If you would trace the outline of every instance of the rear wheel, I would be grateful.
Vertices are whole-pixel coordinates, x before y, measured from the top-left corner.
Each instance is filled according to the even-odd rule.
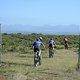
[[[38,65],[39,61],[39,52],[36,52],[34,56],[34,66],[36,67]]]
[[[52,57],[53,59],[54,51],[53,49],[49,49],[49,57],[50,59]]]
[[[68,49],[68,44],[66,42],[65,47],[65,49]]]

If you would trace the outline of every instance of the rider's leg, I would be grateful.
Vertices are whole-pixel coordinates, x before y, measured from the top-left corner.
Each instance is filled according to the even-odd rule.
[[[54,48],[49,48],[49,58],[53,57],[54,52]]]
[[[42,61],[41,63],[42,59],[41,50],[39,50],[39,65],[41,65]]]
[[[51,49],[49,49],[49,58],[51,58]]]
[[[35,58],[36,56],[36,52],[34,52],[34,66],[36,66]]]
[[[36,62],[35,58],[37,57],[37,50],[38,49],[34,48],[34,66],[36,66]]]
[[[66,43],[65,48],[68,49],[68,44],[67,45]]]

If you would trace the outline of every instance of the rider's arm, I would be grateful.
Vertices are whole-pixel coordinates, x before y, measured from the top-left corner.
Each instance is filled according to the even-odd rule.
[[[55,47],[56,45],[56,43],[54,42]]]
[[[35,41],[33,44],[33,48],[34,50]]]
[[[45,46],[42,42],[42,45],[45,49]]]
[[[33,48],[34,50],[34,45]]]
[[[43,44],[44,49],[45,47],[45,45]]]

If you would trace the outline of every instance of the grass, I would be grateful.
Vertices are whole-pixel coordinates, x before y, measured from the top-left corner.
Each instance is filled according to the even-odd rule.
[[[80,73],[75,70],[77,66],[77,54],[76,50],[78,49],[76,49],[71,48],[67,50],[63,49],[58,49],[56,50],[53,58],[49,59],[48,56],[48,49],[47,51],[43,51],[42,54],[42,65],[40,66],[34,67],[33,64],[33,51],[29,50],[29,53],[24,54],[14,53],[9,53],[3,54],[3,63],[1,67],[0,68],[0,75],[5,77],[7,78],[3,80],[80,80]]]

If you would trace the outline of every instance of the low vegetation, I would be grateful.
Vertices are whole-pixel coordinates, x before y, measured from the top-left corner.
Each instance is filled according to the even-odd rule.
[[[67,50],[64,49],[63,41],[63,37],[66,35],[51,35],[35,34],[36,33],[30,34],[23,34],[17,33],[19,34],[3,34],[2,37],[3,38],[2,43],[3,54],[2,55],[2,63],[0,67],[0,80],[80,80],[80,72],[78,71],[76,71],[77,65],[77,61],[78,45],[79,39],[78,35],[67,35],[67,36],[69,40],[69,49]],[[37,37],[38,37],[41,36],[43,37],[43,40],[46,45],[46,50],[43,49],[42,52],[42,65],[40,66],[34,67],[33,64],[33,57],[34,55],[32,47],[33,42],[35,41]],[[53,58],[49,59],[48,54],[48,41],[51,37],[52,38],[55,40],[56,44],[55,53]]]

